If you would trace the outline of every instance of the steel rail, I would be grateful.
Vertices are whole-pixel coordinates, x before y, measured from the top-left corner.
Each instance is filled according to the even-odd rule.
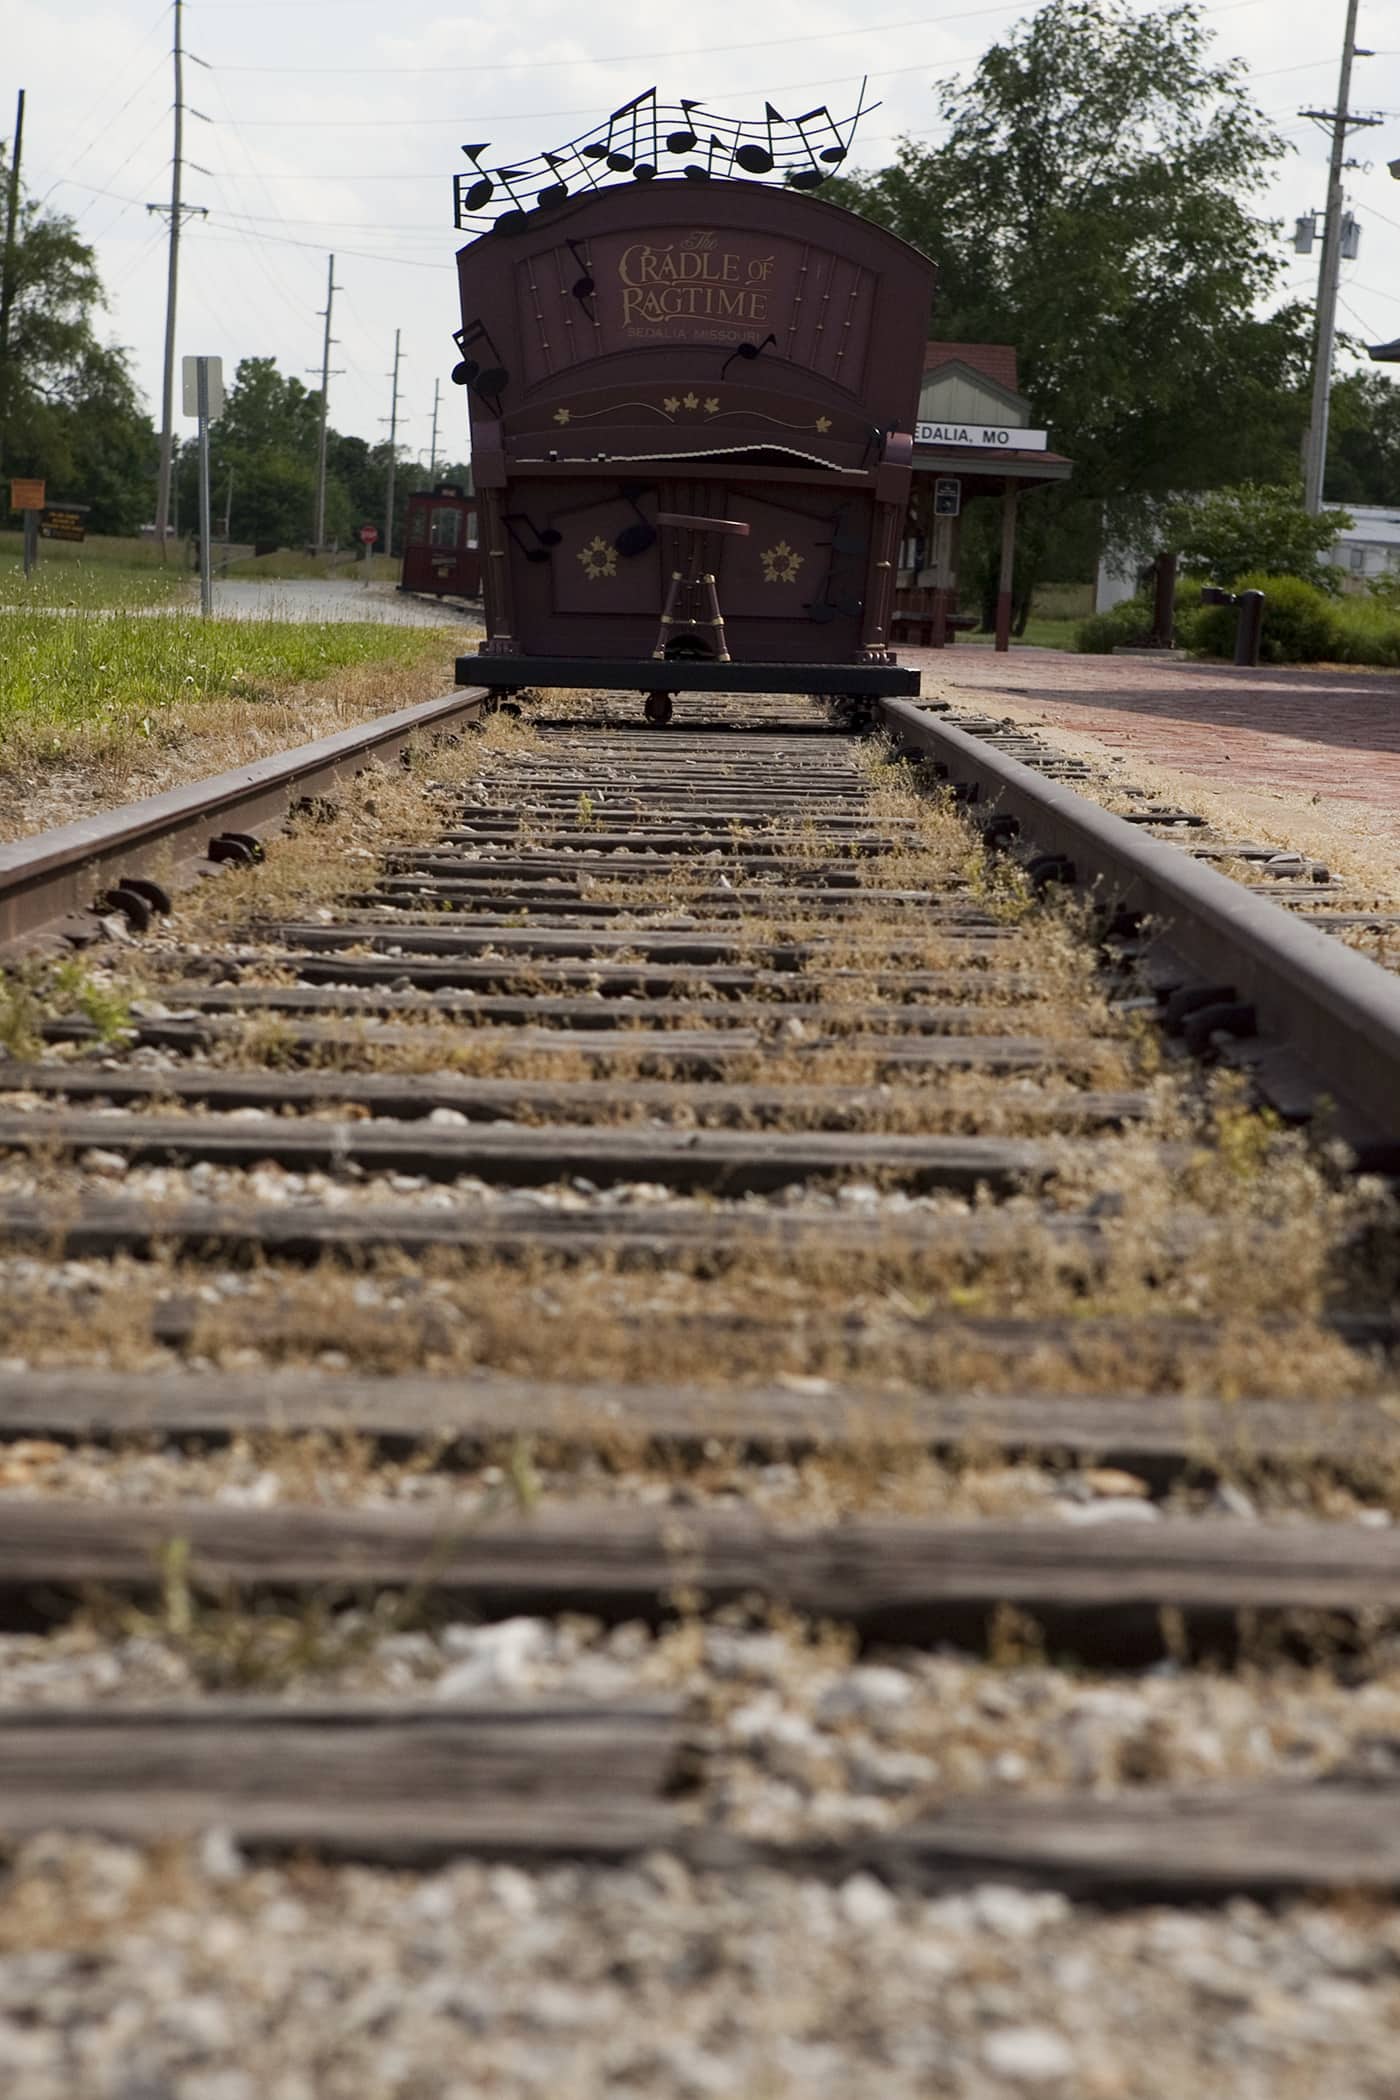
[[[884,720],[905,746],[943,765],[953,787],[973,788],[985,814],[1015,818],[1021,839],[1072,864],[1072,880],[1097,887],[1105,902],[1143,917],[1204,984],[1220,987],[1220,1000],[1251,1007],[1257,1033],[1283,1041],[1335,1103],[1361,1117],[1372,1132],[1390,1139],[1400,1138],[1400,979],[1331,937],[1195,860],[926,710],[898,700],[881,702]]]
[[[55,932],[66,918],[95,910],[105,893],[155,869],[162,878],[190,873],[195,863],[218,857],[220,840],[233,833],[255,837],[280,825],[297,802],[326,794],[373,763],[391,762],[418,736],[448,734],[456,726],[479,718],[490,698],[479,688],[452,692],[259,761],[0,846],[0,952]]]

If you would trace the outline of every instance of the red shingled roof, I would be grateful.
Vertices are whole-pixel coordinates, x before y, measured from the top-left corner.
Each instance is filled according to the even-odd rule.
[[[950,362],[959,361],[996,384],[1014,393],[1019,392],[1017,373],[1016,350],[1012,345],[931,341],[926,344],[924,366],[926,373]]]

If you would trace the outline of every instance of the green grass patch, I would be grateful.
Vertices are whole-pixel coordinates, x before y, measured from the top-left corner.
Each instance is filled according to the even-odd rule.
[[[27,579],[24,575],[19,535],[0,535],[0,607],[120,607],[177,603],[191,597],[194,586],[179,554],[173,548],[169,564],[161,566],[152,547],[150,559],[116,559],[110,549],[141,550],[146,543],[135,541],[91,542],[63,545],[62,556],[56,556],[50,543],[43,543],[40,562]]]
[[[1012,637],[1012,646],[1035,646],[1066,650],[1075,648],[1075,637],[1079,623],[1075,618],[1058,618],[1031,614],[1023,634]],[[967,643],[977,646],[993,646],[994,636],[988,632],[957,635],[958,648]]]
[[[226,570],[221,568],[219,550],[214,550],[215,570],[234,579],[334,579],[344,581],[397,583],[401,578],[400,559],[377,554],[363,560],[358,550],[318,556],[285,549],[260,557],[250,556],[233,561]]]
[[[151,736],[163,711],[225,696],[257,703],[290,686],[321,680],[350,667],[375,664],[417,665],[445,651],[441,630],[374,623],[283,623],[269,620],[203,621],[195,614],[154,612],[131,618],[35,608],[0,614],[0,742],[17,732],[51,727],[60,745],[64,728],[122,721]]]

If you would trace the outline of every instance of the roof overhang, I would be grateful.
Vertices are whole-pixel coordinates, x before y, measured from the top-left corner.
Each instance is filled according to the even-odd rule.
[[[1372,361],[1400,363],[1400,338],[1389,343],[1368,347],[1368,355]]]
[[[1029,482],[1067,480],[1073,472],[1073,463],[1069,459],[1047,452],[997,452],[993,454],[982,448],[923,446],[915,444],[911,464],[914,472],[956,476],[964,481],[982,480],[992,487],[1010,480]]]

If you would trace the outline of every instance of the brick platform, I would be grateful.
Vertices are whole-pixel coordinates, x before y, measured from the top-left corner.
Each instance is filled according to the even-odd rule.
[[[1247,670],[1221,665],[1144,658],[1091,656],[1025,646],[1000,657],[982,647],[947,652],[901,649],[899,656],[922,670],[924,696],[995,709],[1002,698],[1007,713],[1082,736],[1120,755],[1171,767],[1221,789],[1277,790],[1300,800],[1355,804],[1371,829],[1384,831],[1400,848],[1400,673],[1276,667]]]

